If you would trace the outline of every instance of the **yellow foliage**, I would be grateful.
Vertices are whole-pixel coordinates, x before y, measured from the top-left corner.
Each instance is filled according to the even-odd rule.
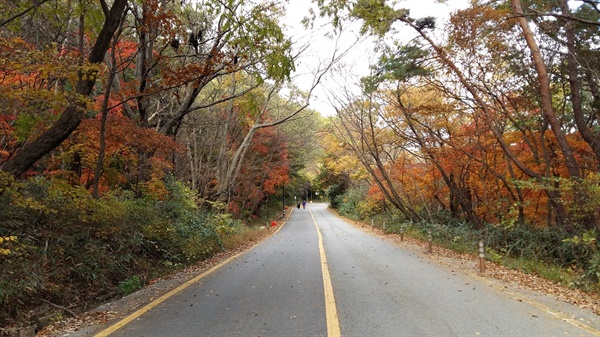
[[[0,244],[3,244],[7,245],[11,243],[11,242],[15,242],[17,241],[17,237],[15,236],[0,236]],[[0,256],[7,255],[11,254],[12,253],[11,249],[7,248],[1,248],[0,246]]]
[[[143,184],[146,191],[148,193],[154,196],[159,200],[164,200],[170,194],[162,180],[156,178],[152,178],[151,180]]]

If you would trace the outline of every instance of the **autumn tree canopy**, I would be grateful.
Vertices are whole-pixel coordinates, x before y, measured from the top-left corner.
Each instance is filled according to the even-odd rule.
[[[600,161],[597,137],[598,115],[596,110],[598,75],[592,65],[597,54],[596,39],[600,14],[595,4],[564,1],[536,1],[524,3],[518,1],[473,2],[467,9],[454,11],[448,22],[438,22],[432,17],[414,17],[401,5],[383,1],[360,0],[356,1],[318,1],[322,13],[331,16],[336,27],[343,27],[347,18],[358,18],[362,23],[362,32],[380,38],[378,63],[373,65],[371,74],[361,79],[362,95],[353,94],[338,101],[339,138],[350,146],[370,174],[380,196],[390,202],[409,218],[428,210],[440,208],[477,226],[487,223],[528,223],[566,228],[595,228],[598,223],[598,196],[595,189]],[[395,34],[399,30],[413,34],[415,38],[406,43]],[[404,179],[417,173],[420,179]],[[419,195],[420,202],[415,203],[414,195]],[[396,191],[413,192],[405,195]]]
[[[401,2],[380,0],[312,0],[316,10],[306,22],[327,17],[335,34],[358,22],[360,35],[372,37],[376,56],[368,75],[354,81],[351,68],[327,88],[337,115],[324,119],[308,107],[315,89],[345,53],[323,56],[308,90],[298,90],[292,79],[304,49],[284,33],[286,1],[205,0],[201,1],[141,0],[15,0],[0,2],[0,213],[0,258],[0,266],[11,272],[0,274],[0,321],[8,322],[42,301],[76,299],[102,297],[136,273],[149,278],[155,263],[166,270],[210,256],[224,247],[222,238],[244,228],[240,220],[256,219],[264,209],[286,207],[295,199],[325,193],[334,207],[344,206],[362,214],[391,213],[396,222],[461,224],[477,234],[496,230],[504,240],[522,241],[516,228],[542,233],[549,229],[562,249],[549,248],[565,266],[577,268],[598,284],[600,265],[596,242],[600,220],[600,64],[599,43],[600,11],[597,1],[539,0],[471,1],[467,8],[454,11],[447,21],[413,15]]]
[[[123,186],[129,188],[159,180],[167,173],[183,174],[178,178],[189,181],[204,199],[229,202],[248,166],[254,151],[269,153],[274,162],[284,163],[289,141],[285,135],[273,137],[265,144],[270,150],[257,147],[261,137],[274,132],[265,130],[311,113],[306,110],[312,91],[328,68],[324,66],[307,94],[293,89],[280,96],[280,91],[287,87],[298,55],[282,28],[283,7],[276,2],[214,1],[175,3],[171,1],[153,0],[138,2],[119,1],[77,2],[54,0],[38,2],[34,6],[25,1],[2,4],[1,37],[0,50],[2,54],[1,115],[3,137],[0,146],[0,170],[18,178],[46,174],[60,175],[91,189],[96,198],[104,191]],[[278,184],[286,183],[288,173],[285,165],[275,176]],[[260,192],[275,193],[267,182]],[[264,182],[265,177],[257,177],[255,183]]]

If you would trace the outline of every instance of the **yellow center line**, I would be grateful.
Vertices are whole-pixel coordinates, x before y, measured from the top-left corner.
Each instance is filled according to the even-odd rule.
[[[309,210],[311,216],[316,227],[319,241],[319,247],[322,271],[323,279],[325,303],[326,314],[327,332],[327,337],[337,337],[341,336],[339,321],[335,300],[331,279],[325,253],[322,236],[316,220],[313,213]]]

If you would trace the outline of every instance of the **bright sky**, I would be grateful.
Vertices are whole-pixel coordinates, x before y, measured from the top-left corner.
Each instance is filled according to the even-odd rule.
[[[308,44],[309,48],[304,53],[297,65],[297,71],[295,82],[302,90],[309,90],[313,78],[312,74],[318,65],[330,59],[335,49],[336,43],[338,43],[338,50],[345,50],[352,47],[350,52],[342,59],[342,63],[350,67],[355,78],[347,79],[344,84],[357,83],[359,78],[368,74],[369,64],[373,63],[373,41],[364,41],[358,45],[352,46],[357,37],[358,25],[345,32],[339,40],[327,38],[326,34],[331,31],[331,27],[320,21],[321,29],[316,23],[314,31],[306,31],[300,23],[303,17],[307,15],[310,4],[310,0],[289,0],[285,24],[290,27],[289,33],[295,41],[299,41],[299,45]],[[451,12],[468,6],[469,0],[449,0],[444,4],[438,3],[434,0],[399,0],[397,6],[399,8],[409,8],[412,17],[417,18],[429,16],[438,17],[438,28],[443,26],[442,20],[446,20]],[[337,79],[330,76],[320,85],[311,101],[310,108],[318,111],[325,115],[334,115],[334,110],[329,101],[327,92],[334,92],[343,86],[339,82],[339,76]],[[403,36],[411,37],[415,34],[411,32]]]

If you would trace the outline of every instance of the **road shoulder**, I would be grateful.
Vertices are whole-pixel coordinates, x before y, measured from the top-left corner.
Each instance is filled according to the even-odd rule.
[[[593,294],[589,294],[577,289],[572,289],[559,285],[535,275],[512,269],[487,261],[485,274],[479,273],[479,259],[471,254],[461,254],[442,247],[434,246],[432,252],[428,252],[427,243],[413,238],[409,238],[394,234],[385,234],[379,229],[365,223],[359,222],[343,217],[332,210],[332,213],[358,229],[387,241],[399,247],[410,250],[420,255],[424,258],[445,268],[454,273],[460,273],[470,278],[474,278],[499,291],[505,292],[516,301],[526,302],[552,313],[558,319],[565,320],[586,330],[591,330],[600,335],[600,296]]]

